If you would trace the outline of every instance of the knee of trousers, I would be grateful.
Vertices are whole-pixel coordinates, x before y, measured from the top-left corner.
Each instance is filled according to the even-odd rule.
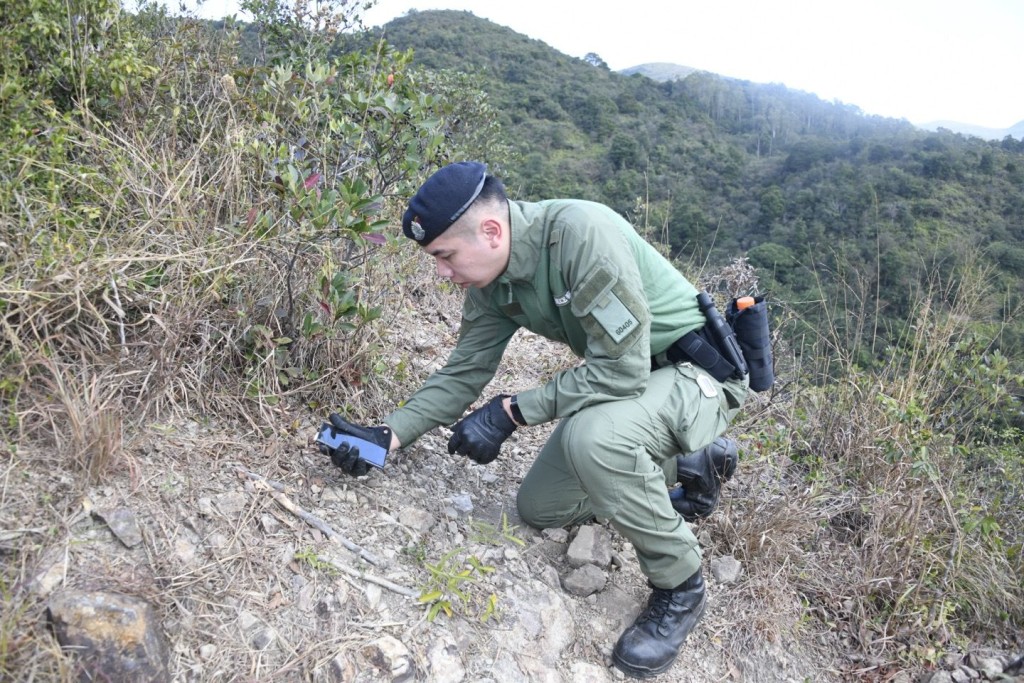
[[[572,417],[561,436],[561,446],[570,465],[578,472],[586,472],[592,463],[605,461],[605,453],[616,446],[617,436],[613,423],[599,411],[591,410],[582,412]]]
[[[565,519],[558,515],[549,501],[539,501],[521,488],[517,494],[516,504],[519,517],[528,525],[537,529],[557,528],[565,525]]]

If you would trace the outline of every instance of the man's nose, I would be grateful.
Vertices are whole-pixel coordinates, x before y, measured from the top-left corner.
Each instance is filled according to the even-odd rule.
[[[445,264],[441,260],[437,260],[437,272],[439,277],[448,279],[452,277],[453,273],[452,269]]]

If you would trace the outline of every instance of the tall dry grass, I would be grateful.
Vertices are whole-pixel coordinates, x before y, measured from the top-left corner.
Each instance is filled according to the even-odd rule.
[[[1020,404],[1013,394],[1022,384],[992,345],[992,328],[981,323],[996,318],[1001,299],[990,289],[990,273],[978,259],[944,282],[937,275],[918,295],[914,316],[897,342],[884,347],[871,329],[853,330],[869,302],[834,306],[824,332],[794,353],[780,348],[777,357],[783,376],[794,373],[782,396],[740,427],[761,467],[760,486],[722,526],[728,548],[755,567],[758,575],[786,574],[816,624],[845,633],[852,652],[861,652],[875,672],[894,662],[918,664],[933,660],[948,648],[962,647],[973,640],[1001,642],[1024,622],[1022,573],[1024,462],[1019,445]],[[866,368],[847,339],[851,333],[877,348],[876,362]]]

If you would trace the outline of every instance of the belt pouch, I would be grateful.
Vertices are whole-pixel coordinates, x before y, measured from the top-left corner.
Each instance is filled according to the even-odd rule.
[[[765,391],[771,387],[774,382],[774,373],[770,334],[768,320],[768,309],[764,297],[755,297],[755,303],[741,310],[737,308],[735,299],[730,303],[726,316],[734,332],[748,366],[750,389],[759,392]]]
[[[735,367],[725,359],[716,347],[702,336],[703,330],[688,333],[675,342],[666,355],[673,362],[691,362],[707,371],[719,382],[723,382],[730,378],[735,371]]]

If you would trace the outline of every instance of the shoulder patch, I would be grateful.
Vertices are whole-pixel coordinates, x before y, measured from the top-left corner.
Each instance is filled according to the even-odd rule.
[[[562,307],[570,303],[572,298],[572,294],[571,290],[566,290],[565,293],[559,296],[555,296],[553,299],[556,306]]]
[[[577,287],[571,302],[572,311],[590,337],[603,346],[604,352],[612,356],[617,356],[625,351],[644,330],[649,321],[646,307],[637,294],[619,280],[617,265],[605,259],[591,270]]]
[[[615,293],[611,290],[590,312],[616,344],[619,343],[632,332],[640,327],[640,322],[621,301]]]

